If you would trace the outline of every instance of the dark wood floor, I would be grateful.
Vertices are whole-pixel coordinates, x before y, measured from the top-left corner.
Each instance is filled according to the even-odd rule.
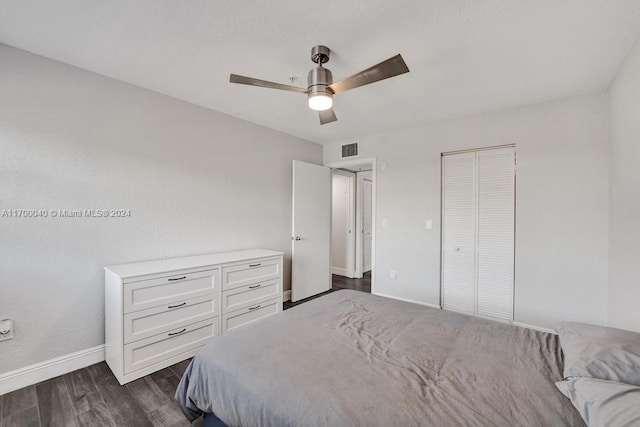
[[[0,396],[0,427],[51,426],[136,426],[167,426],[174,427],[190,425],[173,399],[179,380],[190,361],[187,360],[122,386],[118,382],[104,362],[85,368]],[[342,289],[351,289],[371,293],[371,276],[369,271],[362,279],[351,279],[334,275],[332,282],[332,289],[322,294],[294,303],[290,301],[284,302],[284,310],[326,294]],[[194,425],[202,425],[201,420],[197,420]]]
[[[341,276],[335,275],[332,276],[332,287],[329,291],[295,302],[288,301],[284,302],[283,307],[285,310],[287,309],[330,293],[343,289],[350,289],[370,293],[371,291],[371,271],[364,273],[362,279],[353,279]]]
[[[117,381],[106,364],[103,362],[0,396],[0,427],[47,426],[168,426],[174,427],[190,425],[174,400],[174,394],[181,376],[188,364],[187,360],[122,386]],[[200,421],[193,425],[201,425]]]

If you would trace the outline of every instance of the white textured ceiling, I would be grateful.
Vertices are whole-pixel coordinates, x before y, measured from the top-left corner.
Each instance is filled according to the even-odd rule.
[[[318,0],[205,0],[0,0],[0,42],[320,143],[347,140],[354,137],[427,122],[532,103],[599,90],[608,86],[640,32],[640,0]],[[334,103],[339,122],[319,126],[317,115],[306,107],[305,95],[227,83],[230,72],[288,84],[290,76],[297,76],[300,86],[306,86],[306,74],[313,65],[309,58],[311,46],[322,43],[333,49],[329,67],[336,81],[401,52],[412,72],[335,96]]]

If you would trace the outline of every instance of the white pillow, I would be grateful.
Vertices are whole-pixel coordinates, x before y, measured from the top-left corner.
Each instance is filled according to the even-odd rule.
[[[591,378],[577,377],[555,383],[561,392],[570,399],[573,404],[589,427],[628,427],[640,425],[640,387],[609,381]]]
[[[557,330],[564,355],[564,377],[590,377],[636,385],[640,386],[640,333],[605,327],[572,322],[558,324]]]

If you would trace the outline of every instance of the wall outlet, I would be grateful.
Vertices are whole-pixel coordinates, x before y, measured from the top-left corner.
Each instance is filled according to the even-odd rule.
[[[12,321],[9,319],[2,319],[4,320],[0,320],[0,341],[8,340],[13,338],[13,328]]]
[[[390,270],[390,279],[395,280],[397,276],[395,270]]]

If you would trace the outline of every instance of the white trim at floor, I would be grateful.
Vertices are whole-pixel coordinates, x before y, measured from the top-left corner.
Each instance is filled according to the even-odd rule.
[[[380,293],[372,293],[375,295],[388,298],[397,300],[421,305],[439,309],[442,308],[438,305],[408,299],[394,296],[386,294]]]
[[[287,290],[283,292],[283,302],[290,301],[291,299],[291,290]]]
[[[9,392],[53,378],[100,362],[105,360],[105,344],[83,350],[35,364],[4,373],[0,375],[0,396]]]

